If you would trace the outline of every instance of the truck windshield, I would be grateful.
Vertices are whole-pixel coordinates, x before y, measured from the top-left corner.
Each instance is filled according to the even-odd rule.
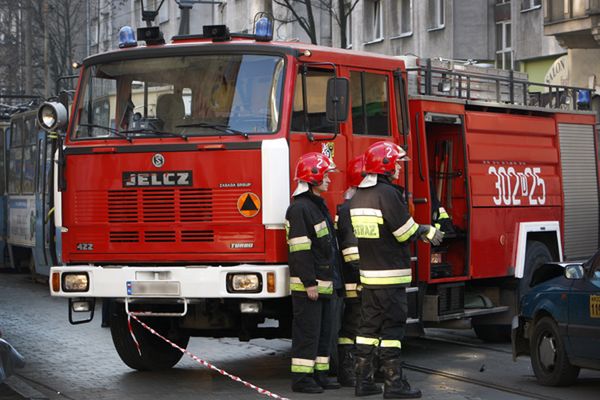
[[[83,78],[75,112],[75,121],[72,137],[77,139],[92,138],[154,137],[158,136],[181,137],[219,135],[245,135],[259,133],[266,134],[276,132],[279,123],[284,61],[282,57],[263,55],[205,55],[201,56],[168,57],[119,61],[89,66]]]

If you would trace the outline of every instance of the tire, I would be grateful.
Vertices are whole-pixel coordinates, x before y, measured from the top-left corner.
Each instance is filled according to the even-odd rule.
[[[525,259],[523,276],[519,283],[519,291],[521,297],[529,291],[531,282],[535,271],[542,265],[548,262],[552,261],[552,256],[547,246],[541,242],[532,240],[529,240],[527,244]]]
[[[474,325],[473,328],[475,333],[478,338],[486,342],[493,343],[506,343],[511,341],[511,325],[499,324],[493,324],[491,325]]]
[[[540,384],[548,386],[566,386],[574,383],[578,376],[580,368],[570,364],[563,340],[559,333],[557,325],[551,317],[544,317],[536,323],[530,340],[531,358],[532,368],[537,379]]]
[[[114,346],[123,362],[132,369],[143,371],[154,371],[170,369],[181,359],[183,353],[147,330],[134,320],[131,321],[132,328],[141,350],[141,357],[130,334],[124,304],[111,301],[110,328]],[[179,329],[171,327],[172,318],[162,317],[140,319],[162,335],[182,348],[187,348],[190,336],[185,334]]]

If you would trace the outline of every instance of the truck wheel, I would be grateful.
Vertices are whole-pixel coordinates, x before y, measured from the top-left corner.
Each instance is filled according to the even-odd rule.
[[[511,338],[511,325],[499,324],[494,324],[490,325],[473,325],[474,332],[479,339],[491,343],[505,343],[510,342]]]
[[[164,370],[173,367],[181,358],[183,353],[170,345],[144,328],[134,320],[131,321],[132,328],[141,350],[141,357],[129,331],[124,304],[111,301],[110,326],[111,334],[115,348],[123,362],[132,369],[143,371],[154,370]],[[162,335],[182,348],[186,348],[189,341],[189,335],[184,334],[181,330],[172,327],[171,318],[164,317],[142,318],[146,324]]]
[[[552,256],[547,246],[541,242],[532,240],[527,242],[523,276],[519,283],[519,288],[520,296],[522,296],[530,290],[530,285],[535,271],[541,266],[546,263],[552,261]]]
[[[550,386],[563,386],[570,385],[577,379],[580,369],[570,364],[563,340],[559,333],[557,325],[551,317],[544,317],[535,324],[533,334],[530,340],[531,358],[532,368],[537,379],[540,384]]]

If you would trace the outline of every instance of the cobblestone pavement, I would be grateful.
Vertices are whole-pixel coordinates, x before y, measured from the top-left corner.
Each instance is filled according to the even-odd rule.
[[[6,386],[0,385],[0,400],[14,400],[20,398],[83,400],[146,399],[252,399],[267,398],[200,365],[186,356],[171,370],[164,372],[139,372],[130,369],[122,363],[113,347],[109,329],[100,328],[100,304],[96,310],[96,317],[91,323],[73,326],[68,323],[66,299],[52,298],[46,286],[35,283],[26,275],[0,273],[0,325],[4,338],[23,354],[27,362],[26,367],[6,381],[12,389],[17,389],[24,397],[10,393]],[[548,389],[538,386],[533,378],[528,358],[513,364],[508,352],[510,346],[491,347],[489,352],[419,339],[408,343],[403,350],[407,362],[489,381],[493,383],[510,383],[515,389],[540,394],[537,398],[595,400],[600,386],[600,372],[582,372],[580,381],[575,388]],[[246,343],[233,339],[192,338],[188,350],[241,378],[276,393],[295,399],[317,399],[325,396],[299,395],[289,390],[289,340],[256,340]],[[408,375],[413,385],[422,389],[427,399],[460,400],[485,400],[523,399],[528,397],[441,376],[409,371]],[[344,389],[327,392],[327,399],[344,399],[353,396],[353,389]]]

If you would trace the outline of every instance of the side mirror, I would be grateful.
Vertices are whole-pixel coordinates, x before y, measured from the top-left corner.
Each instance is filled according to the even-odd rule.
[[[47,132],[51,132],[63,129],[66,127],[68,120],[68,115],[66,107],[62,103],[56,102],[45,102],[39,107],[37,115],[37,121],[40,127]]]
[[[345,122],[348,117],[348,112],[349,82],[347,78],[329,78],[327,86],[326,111],[326,117],[328,121],[336,123],[337,122]]]
[[[565,267],[565,269],[564,274],[567,279],[574,280],[579,280],[584,278],[584,270],[581,264],[570,264]]]

